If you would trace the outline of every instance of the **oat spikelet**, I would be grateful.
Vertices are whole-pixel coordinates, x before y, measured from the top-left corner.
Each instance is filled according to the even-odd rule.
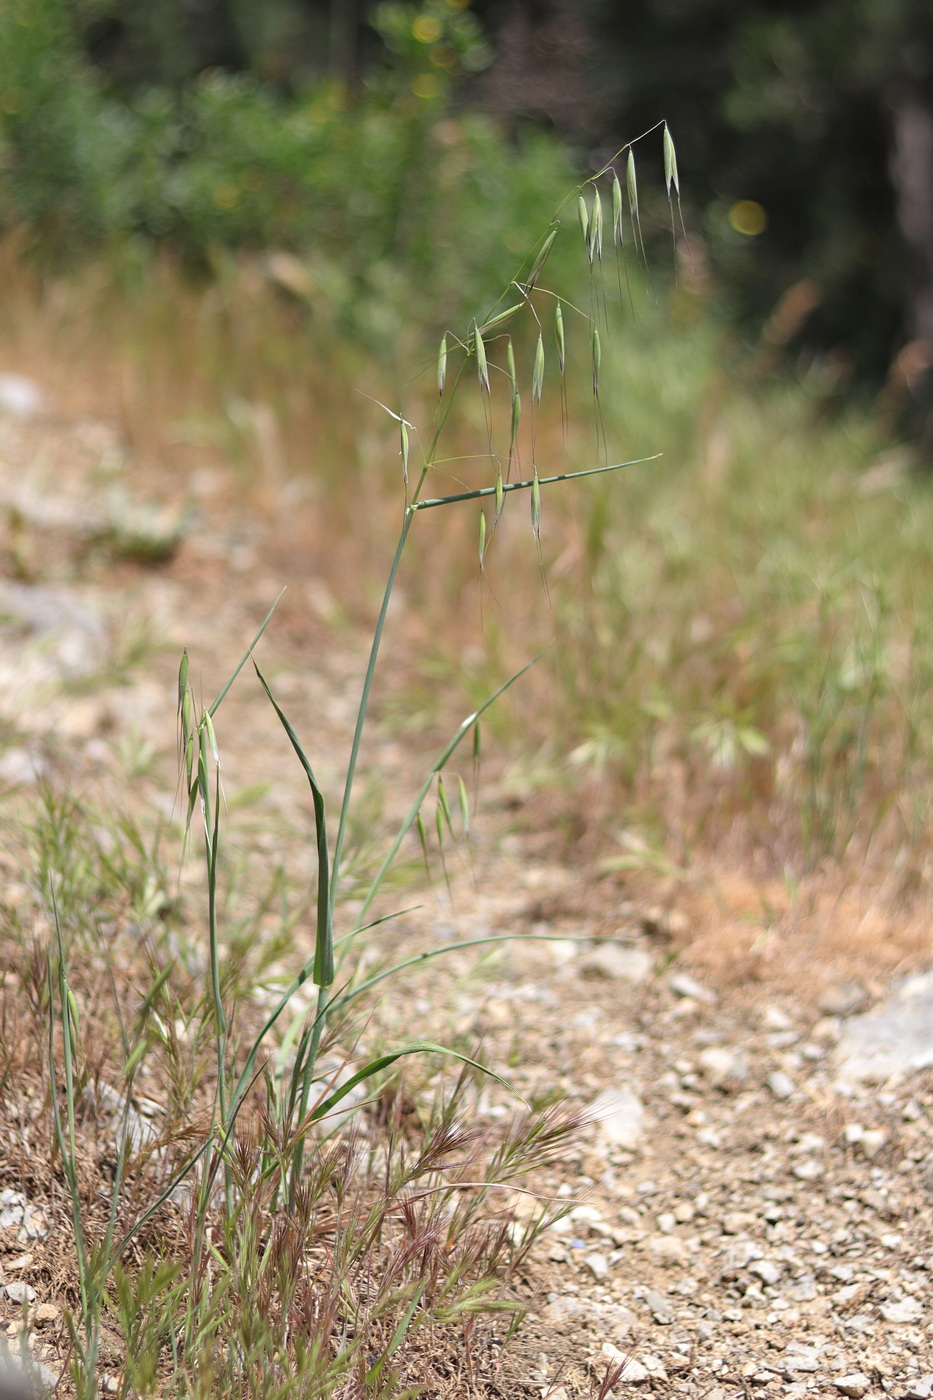
[[[489,373],[485,347],[480,329],[474,318],[473,325],[473,337],[477,363],[477,370],[482,390],[488,395],[490,391]]]
[[[612,193],[613,237],[614,241],[620,248],[624,247],[623,228],[623,199],[621,183],[617,174],[613,171]]]
[[[556,226],[548,234],[537,257],[530,273],[524,284],[525,293],[530,293],[536,285],[541,272],[552,247],[557,234]]]
[[[438,397],[443,396],[444,389],[446,381],[447,367],[447,360],[448,348],[446,331],[441,339],[439,349],[437,363],[437,375]]]
[[[592,335],[593,395],[598,399],[599,395],[599,377],[601,362],[601,344],[598,330],[594,325]]]
[[[585,199],[582,192],[578,198],[578,217],[585,245],[589,257],[589,215]]]
[[[668,197],[670,200],[672,186],[679,199],[680,191],[678,171],[675,148],[666,121],[663,128],[664,170]]]
[[[532,382],[532,404],[540,403],[543,389],[545,362],[545,357],[543,337],[539,331],[534,363]]]
[[[565,336],[561,302],[558,299],[555,310],[555,333],[559,372],[563,375],[565,367]]]

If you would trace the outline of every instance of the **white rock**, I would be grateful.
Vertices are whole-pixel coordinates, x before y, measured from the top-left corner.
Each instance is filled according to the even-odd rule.
[[[610,1275],[610,1267],[608,1259],[603,1253],[594,1252],[586,1255],[583,1262],[598,1282],[605,1279]]]
[[[604,1091],[591,1103],[586,1111],[586,1117],[597,1124],[600,1135],[609,1145],[630,1148],[636,1146],[644,1132],[644,1109],[640,1098],[627,1086]]]
[[[643,1384],[649,1379],[649,1373],[646,1367],[640,1362],[609,1342],[604,1342],[600,1350],[602,1355],[613,1367],[625,1364],[624,1368],[614,1383]]]
[[[592,1311],[592,1305],[571,1294],[550,1294],[544,1313],[546,1320],[554,1325],[563,1325],[589,1315]]]
[[[716,1000],[715,994],[688,974],[684,973],[678,973],[671,976],[668,980],[668,986],[674,995],[681,998],[687,998],[701,1002],[710,1003]]]
[[[882,1129],[871,1129],[863,1132],[860,1142],[860,1148],[862,1153],[867,1159],[871,1160],[880,1152],[887,1142],[888,1138],[887,1132]]]
[[[786,1347],[780,1363],[784,1371],[791,1372],[813,1373],[817,1371],[819,1367],[820,1348],[791,1341]]]
[[[929,1400],[933,1393],[933,1373],[926,1373],[910,1383],[903,1400]]]
[[[842,1394],[855,1400],[860,1400],[867,1392],[870,1386],[868,1378],[860,1372],[854,1372],[837,1378],[833,1383],[836,1389]]]
[[[783,1071],[775,1071],[768,1075],[766,1082],[767,1086],[776,1099],[782,1101],[789,1099],[793,1094],[797,1087],[794,1080]]]
[[[748,1271],[758,1277],[764,1284],[772,1286],[778,1282],[781,1273],[780,1268],[770,1261],[763,1259],[751,1261],[748,1266]]]
[[[795,1164],[793,1168],[793,1175],[798,1179],[804,1181],[814,1181],[820,1179],[824,1174],[824,1165],[814,1159],[806,1159]]]
[[[18,1281],[6,1285],[4,1290],[8,1298],[13,1302],[18,1304],[31,1303],[35,1300],[36,1295],[34,1289],[29,1285],[22,1281]]]
[[[647,1250],[654,1261],[663,1267],[683,1266],[690,1257],[690,1251],[686,1242],[676,1237],[658,1234],[649,1237],[647,1241]]]
[[[707,1046],[698,1055],[698,1066],[710,1084],[717,1087],[744,1080],[749,1075],[744,1057],[740,1052],[721,1046]]]
[[[578,973],[585,978],[613,980],[635,985],[643,983],[651,974],[653,967],[653,960],[649,952],[643,948],[606,943],[584,954],[578,962]]]
[[[907,1324],[921,1321],[923,1314],[923,1307],[917,1299],[912,1297],[906,1297],[900,1301],[885,1303],[880,1306],[880,1315],[885,1321],[895,1324]]]

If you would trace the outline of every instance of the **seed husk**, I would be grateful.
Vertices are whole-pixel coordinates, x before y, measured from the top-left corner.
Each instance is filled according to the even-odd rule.
[[[479,562],[482,569],[486,547],[486,538],[487,528],[485,511],[481,510],[479,518]]]
[[[565,366],[565,340],[563,319],[561,302],[558,300],[555,310],[555,335],[557,347],[558,365],[561,375],[563,375]]]
[[[631,216],[634,222],[638,220],[638,199],[637,182],[634,155],[631,148],[628,153],[626,169],[628,199]]]
[[[437,366],[437,375],[438,395],[440,398],[443,394],[446,381],[447,365],[447,358],[448,348],[446,331],[441,339],[438,355]]]
[[[589,256],[589,215],[585,199],[582,192],[578,198],[578,217],[585,245]]]
[[[624,245],[622,221],[623,217],[623,206],[622,187],[617,174],[613,171],[612,196],[613,224],[613,234],[614,240],[621,249]]]
[[[530,273],[524,284],[525,293],[531,292],[537,284],[538,279],[552,247],[557,233],[556,226],[548,234],[537,257]]]
[[[599,394],[599,376],[601,361],[601,347],[598,329],[594,325],[592,335],[593,386],[594,397],[598,398]]]
[[[541,528],[540,507],[540,485],[538,476],[537,467],[535,467],[530,495],[531,499],[531,514],[533,531],[536,539],[540,541]]]
[[[594,257],[601,262],[602,258],[602,230],[603,226],[601,197],[598,190],[595,190],[592,210],[589,223],[587,242],[587,252],[590,263],[594,262]]]
[[[484,343],[480,329],[474,319],[473,324],[474,344],[477,361],[477,369],[481,387],[488,395],[490,390],[488,366]]]
[[[409,480],[408,472],[409,450],[409,438],[407,425],[404,419],[400,419],[400,430],[401,452],[403,467],[403,480],[406,488]]]
[[[507,365],[507,372],[510,380],[513,403],[517,392],[517,383],[516,368],[513,344],[510,336],[507,343],[506,357]]]
[[[664,164],[665,176],[668,198],[670,198],[672,185],[679,197],[680,193],[678,169],[674,144],[666,121],[663,130]]]
[[[540,403],[543,389],[545,362],[545,354],[542,334],[539,332],[536,349],[533,372],[532,385],[532,403]]]

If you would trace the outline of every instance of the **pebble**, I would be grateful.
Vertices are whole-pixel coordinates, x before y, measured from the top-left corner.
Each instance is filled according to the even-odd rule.
[[[727,1087],[747,1079],[748,1069],[744,1057],[740,1052],[721,1046],[708,1046],[700,1052],[697,1061],[698,1065],[708,1082],[715,1087]]]
[[[690,1257],[690,1250],[686,1243],[675,1236],[658,1235],[649,1236],[647,1243],[647,1249],[653,1260],[663,1267],[672,1267],[684,1265]]]
[[[668,986],[672,993],[679,998],[688,998],[698,1002],[711,1003],[716,1000],[715,994],[687,973],[678,973],[671,976],[668,980]]]
[[[816,1372],[819,1367],[820,1348],[792,1341],[786,1347],[780,1362],[782,1371],[786,1375],[796,1372],[811,1373]]]
[[[660,1325],[668,1326],[675,1321],[675,1312],[671,1303],[663,1294],[656,1290],[650,1289],[645,1292],[644,1299],[655,1321]]]
[[[766,1085],[773,1095],[780,1101],[785,1101],[793,1095],[797,1087],[795,1081],[783,1071],[775,1071],[767,1076]]]
[[[770,1261],[763,1259],[751,1261],[748,1266],[748,1271],[760,1279],[766,1285],[773,1286],[779,1281],[781,1273],[780,1268]]]
[[[31,1315],[31,1320],[35,1326],[40,1327],[48,1326],[56,1322],[61,1314],[58,1307],[50,1303],[42,1303],[35,1308]]]
[[[4,1291],[7,1297],[16,1304],[33,1303],[36,1296],[35,1291],[31,1286],[20,1280],[6,1285]]]
[[[602,1138],[612,1146],[630,1148],[637,1145],[644,1133],[644,1108],[639,1097],[627,1085],[602,1092],[586,1109],[587,1120],[595,1122]]]
[[[609,1342],[604,1342],[601,1348],[601,1355],[615,1367],[624,1364],[624,1368],[616,1379],[616,1383],[620,1382],[630,1384],[643,1384],[649,1380],[649,1370],[640,1362]]]
[[[919,1322],[923,1316],[923,1309],[921,1303],[913,1297],[906,1297],[899,1301],[883,1303],[879,1309],[881,1317],[887,1322],[895,1324],[905,1324]]]
[[[578,971],[580,976],[587,979],[601,979],[624,982],[630,985],[638,985],[647,980],[653,969],[653,960],[651,954],[642,948],[606,943],[585,953],[578,962]]]
[[[834,1382],[835,1388],[842,1394],[855,1400],[861,1400],[871,1386],[867,1377],[860,1372],[854,1372],[837,1378]]]
[[[929,1400],[933,1393],[933,1373],[926,1373],[910,1383],[902,1400]]]
[[[582,1300],[577,1296],[570,1294],[549,1294],[547,1306],[544,1310],[545,1317],[551,1324],[559,1326],[587,1316],[592,1312],[591,1304]]]
[[[610,1273],[610,1267],[608,1259],[603,1253],[594,1252],[587,1255],[583,1262],[597,1281],[607,1279]]]
[[[806,1159],[795,1164],[792,1169],[794,1177],[803,1181],[814,1181],[820,1179],[824,1174],[823,1164],[813,1159]]]
[[[889,1136],[883,1129],[872,1129],[863,1132],[860,1142],[860,1150],[865,1157],[870,1160],[877,1156],[887,1142]]]

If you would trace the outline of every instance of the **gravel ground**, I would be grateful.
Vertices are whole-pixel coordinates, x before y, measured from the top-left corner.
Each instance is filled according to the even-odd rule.
[[[431,940],[499,932],[534,933],[549,939],[472,960],[460,955],[413,1005],[425,1028],[475,1033],[486,1059],[527,1096],[558,1096],[589,1119],[568,1158],[533,1183],[539,1196],[566,1210],[535,1242],[519,1287],[530,1311],[519,1342],[499,1359],[491,1339],[478,1392],[568,1398],[590,1392],[609,1371],[612,1394],[656,1392],[719,1399],[733,1395],[933,1397],[933,1298],[930,1195],[933,1178],[933,1081],[922,1048],[933,1058],[933,1013],[921,999],[913,1065],[895,1070],[871,1062],[872,1013],[895,992],[866,979],[821,977],[792,991],[781,978],[748,986],[690,969],[690,922],[671,899],[660,911],[577,868],[542,858],[512,831],[493,791],[470,873],[455,877],[453,899],[412,920],[405,936]],[[112,425],[0,418],[0,497],[7,508],[6,569],[20,578],[1,581],[0,672],[6,681],[0,716],[10,731],[0,758],[0,786],[27,789],[38,775],[66,771],[70,781],[107,782],[114,753],[141,721],[161,725],[161,752],[172,757],[176,650],[89,689],[73,684],[118,615],[136,609],[172,648],[186,642],[206,675],[222,674],[280,581],[262,550],[276,529],[224,515],[159,571],[129,569],[87,543],[109,538],[92,474],[116,447]],[[0,1328],[17,1337],[26,1308],[35,1356],[54,1381],[65,1294],[42,1264],[62,1203],[30,1202],[14,1183],[0,1182]],[[252,733],[248,762],[234,752],[225,774],[232,791],[261,773],[272,781],[272,806],[283,823],[303,811],[290,759],[257,696],[231,696],[227,733]],[[279,691],[314,720],[328,756],[344,740],[352,712],[346,697],[362,666],[360,646],[328,647],[311,681],[295,682],[280,656]],[[315,616],[302,634],[298,607],[282,609],[286,649],[304,647],[330,605],[318,582],[306,580],[297,600]],[[173,780],[153,778],[138,788],[138,800],[171,809]],[[409,756],[378,730],[374,751],[384,770],[403,769]],[[516,1239],[541,1200],[517,1194],[510,1200]],[[67,474],[66,509],[51,510],[49,481]],[[495,1117],[506,1109],[492,1093],[479,1110]]]

